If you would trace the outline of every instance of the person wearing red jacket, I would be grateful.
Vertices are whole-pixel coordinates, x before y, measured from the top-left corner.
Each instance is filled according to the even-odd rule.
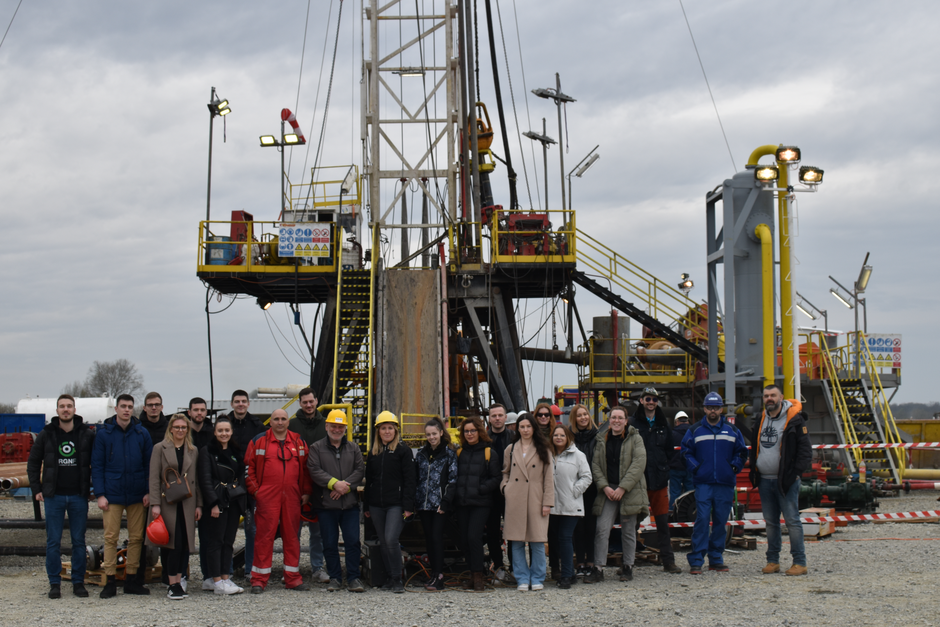
[[[287,590],[309,590],[309,584],[304,583],[299,572],[300,549],[298,535],[301,518],[301,507],[309,500],[310,480],[306,470],[307,447],[302,438],[288,429],[289,421],[286,410],[277,409],[270,416],[270,430],[255,436],[247,448],[245,462],[248,469],[247,490],[256,500],[255,518],[256,522],[255,549],[251,571],[252,594],[263,593],[270,577],[274,539],[280,525],[284,556],[284,579]]]

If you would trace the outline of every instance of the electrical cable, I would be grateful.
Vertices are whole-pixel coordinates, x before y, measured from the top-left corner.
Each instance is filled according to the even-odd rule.
[[[529,129],[532,129],[531,118],[528,100],[528,94],[527,83],[525,75],[521,44],[521,35],[519,29],[519,21],[515,1],[513,1],[513,10],[516,34],[517,38],[517,45],[519,52],[520,66],[522,75],[524,100],[526,109],[526,113]],[[536,198],[538,202],[538,206],[541,207],[540,189],[538,175],[538,170],[536,165],[535,145],[534,141],[530,143],[533,166],[533,171],[535,180]]]
[[[701,57],[699,53],[685,9],[682,0],[679,0],[680,7],[686,22],[690,35],[706,84],[718,121],[732,164],[733,169],[736,167],[728,139],[723,126],[714,96],[713,95]]]
[[[532,199],[527,170],[527,164],[524,153],[524,149],[519,125],[517,109],[514,98],[514,94],[507,50],[499,3],[499,0],[496,0],[497,17],[498,19],[506,69],[506,73],[511,100],[516,130],[516,135],[519,145],[523,166],[523,176],[526,185],[530,209],[532,206]]]
[[[0,39],[0,46],[2,46],[15,18],[22,3],[22,0],[19,0],[16,8],[6,30],[5,31],[2,39]]]
[[[312,138],[319,99],[320,90],[322,86],[323,70],[326,64],[321,62],[321,67],[318,82],[310,125],[307,136]],[[321,59],[325,59],[326,55],[330,25],[330,19],[332,15],[333,0],[331,0],[328,12],[327,20],[325,21],[326,27],[323,50],[321,54]],[[307,142],[304,161],[302,172],[306,172],[307,163],[309,159],[309,153],[312,143]]]
[[[212,357],[211,334],[211,315],[209,309],[209,304],[211,300],[211,294],[212,288],[207,286],[205,312],[206,312],[207,334],[208,359],[210,383],[210,408],[214,408],[214,387],[213,366]]]
[[[271,315],[269,311],[264,311],[266,320],[270,319],[269,326],[273,322],[274,326],[278,331],[281,336],[287,343],[294,352],[303,360],[306,365],[310,365],[298,349],[299,348],[290,342],[292,341],[288,338],[286,336],[280,328],[275,319]]]
[[[302,81],[306,42],[308,31],[311,0],[308,0],[307,11],[306,10],[305,24],[300,63],[297,92],[294,109],[295,114],[298,110]],[[288,161],[287,168],[287,172],[290,172],[292,161],[293,151],[291,151]]]
[[[270,333],[275,342],[277,348],[289,365],[301,374],[306,374],[294,365],[283,351],[279,345],[276,337],[274,334],[269,321],[270,317],[266,315],[265,318]]]

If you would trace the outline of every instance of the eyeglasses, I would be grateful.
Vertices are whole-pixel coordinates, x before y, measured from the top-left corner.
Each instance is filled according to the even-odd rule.
[[[646,402],[658,402],[659,399],[655,397],[649,396],[645,397],[644,397],[643,401]]]
[[[181,426],[174,426],[171,428],[172,430],[181,431],[185,431],[189,428],[187,426],[183,425]]]
[[[147,403],[145,406],[149,408],[155,408],[162,407],[162,403]]]
[[[471,428],[473,429],[467,428],[469,429],[464,429],[464,434],[474,434],[478,433],[478,430],[475,428]]]

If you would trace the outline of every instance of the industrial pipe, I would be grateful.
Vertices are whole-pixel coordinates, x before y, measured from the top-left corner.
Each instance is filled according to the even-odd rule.
[[[0,464],[0,477],[9,476],[16,476],[25,473],[27,469],[27,462],[14,462],[8,463]]]
[[[879,486],[883,490],[903,490],[908,493],[911,490],[940,490],[940,482],[924,481],[905,481],[900,484],[892,484],[886,483]]]
[[[902,480],[924,480],[933,481],[940,480],[940,469],[902,469]]]
[[[23,474],[16,476],[0,478],[0,490],[10,490],[29,486],[29,481],[28,476],[24,472]]]
[[[788,222],[789,221],[787,196],[778,194],[778,217],[779,231],[781,320],[783,363],[783,384],[784,398],[794,398],[794,339],[792,319],[794,317],[791,286],[791,257]],[[748,160],[748,165],[757,165],[760,158],[767,155],[776,155],[778,145],[765,145],[759,147],[752,152]],[[777,166],[783,165],[780,169],[779,187],[785,189],[788,185],[787,163],[778,161]]]
[[[530,361],[535,361],[559,363],[567,363],[577,365],[583,365],[587,363],[587,353],[583,351],[576,351],[572,352],[571,357],[565,355],[567,351],[563,350],[546,349],[531,347],[521,347],[519,350],[521,358]]]
[[[761,243],[762,271],[762,298],[763,342],[762,352],[763,356],[763,374],[765,386],[775,383],[774,369],[775,361],[773,311],[773,241],[770,228],[765,224],[760,224],[754,230]],[[786,356],[783,363],[786,365]]]

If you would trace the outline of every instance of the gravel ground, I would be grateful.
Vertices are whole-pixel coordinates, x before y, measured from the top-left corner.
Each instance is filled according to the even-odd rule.
[[[275,578],[265,595],[218,596],[195,590],[190,598],[176,602],[165,599],[163,585],[153,585],[151,598],[118,596],[112,601],[99,601],[95,586],[89,599],[75,599],[65,584],[61,601],[48,600],[43,558],[0,557],[0,625],[90,625],[230,626],[262,624],[270,627],[327,622],[330,626],[481,625],[504,621],[559,625],[620,625],[627,623],[676,626],[719,625],[934,625],[940,623],[940,605],[936,583],[940,576],[940,526],[936,523],[860,524],[841,528],[827,540],[807,543],[808,576],[760,575],[766,546],[762,536],[755,551],[726,552],[730,574],[666,575],[659,567],[638,565],[633,583],[618,583],[614,568],[606,569],[607,581],[592,585],[579,584],[564,592],[548,581],[545,592],[520,594],[514,588],[488,589],[484,595],[455,590],[432,594],[418,588],[400,596],[370,589],[360,595],[344,592],[330,593],[319,583],[310,593],[287,592]],[[881,501],[880,513],[938,509],[937,492],[924,492]],[[0,530],[0,545],[44,545],[44,531]],[[0,518],[31,517],[30,504],[1,500]],[[89,531],[89,543],[101,543],[101,530]],[[785,535],[783,568],[790,565]],[[682,552],[676,561],[687,567]],[[198,557],[193,557],[192,566],[198,572]]]

